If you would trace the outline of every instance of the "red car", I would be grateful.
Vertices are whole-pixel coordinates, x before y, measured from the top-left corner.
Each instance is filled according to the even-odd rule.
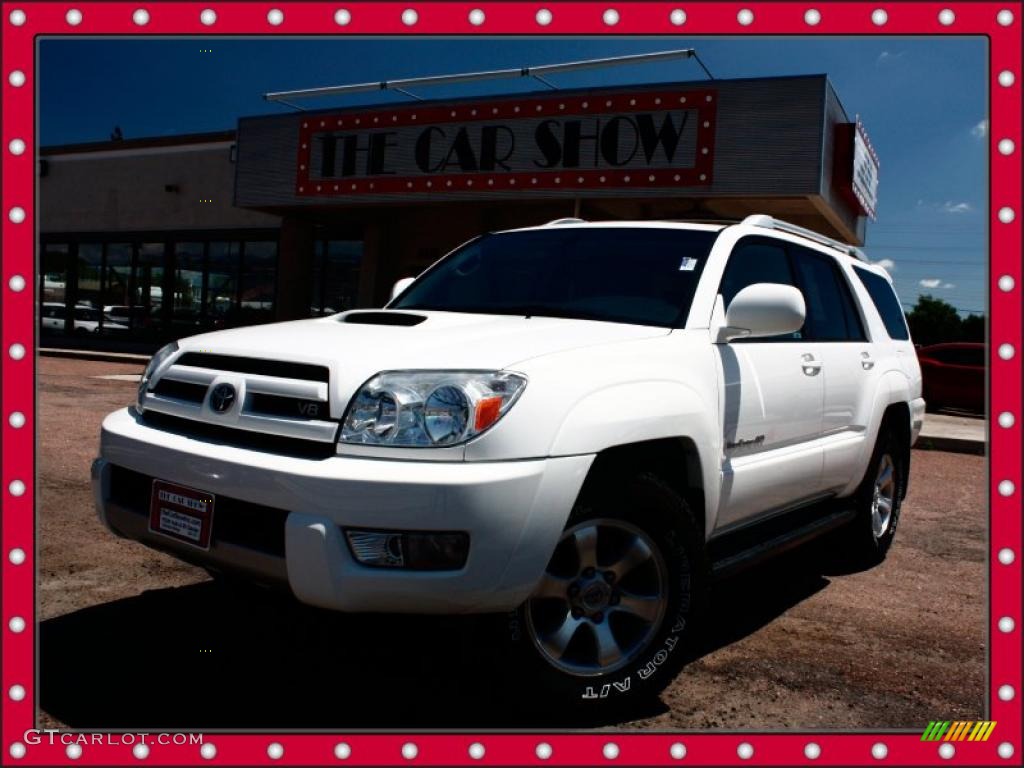
[[[956,408],[981,413],[985,410],[986,346],[981,343],[944,343],[918,348],[917,353],[923,377],[924,398],[930,411],[942,408]]]

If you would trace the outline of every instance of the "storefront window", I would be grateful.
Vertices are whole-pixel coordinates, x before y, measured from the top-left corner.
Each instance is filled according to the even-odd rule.
[[[83,305],[98,309],[101,305],[102,295],[102,279],[103,245],[99,243],[79,243],[77,251],[78,271],[77,296],[77,305]]]
[[[129,308],[131,304],[131,275],[132,245],[128,243],[108,243],[106,247],[106,257],[105,276],[102,289],[102,307],[105,323],[113,323],[119,326],[132,326]]]
[[[246,241],[244,245],[243,260],[244,268],[242,273],[240,297],[240,325],[248,325],[273,321],[273,314],[277,258],[277,243],[273,241]]]
[[[42,304],[40,316],[42,334],[64,333],[65,329],[65,308],[68,272],[68,262],[69,246],[63,243],[58,244],[44,244],[42,248],[41,267],[41,286],[40,293]]]
[[[154,336],[160,332],[163,302],[164,269],[165,265],[165,243],[143,243],[139,245],[132,316],[136,321],[134,328],[144,336]]]
[[[203,304],[204,244],[200,242],[178,242],[175,247],[175,270],[172,326],[175,334],[188,335],[197,331],[201,321]]]
[[[208,284],[206,302],[206,314],[205,321],[208,327],[216,328],[227,327],[238,324],[238,277],[241,264],[241,244],[236,241],[215,241],[208,244]]]
[[[357,305],[362,254],[362,241],[327,240],[318,242],[314,256],[311,307],[311,314],[315,316],[332,314],[350,309]]]

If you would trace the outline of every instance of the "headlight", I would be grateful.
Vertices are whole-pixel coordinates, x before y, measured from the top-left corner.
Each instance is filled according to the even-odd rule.
[[[350,404],[344,420],[340,440],[347,443],[412,447],[441,447],[462,443],[484,432],[500,419],[516,400],[526,385],[526,378],[514,373],[496,372],[420,371],[380,373],[364,384]]]
[[[140,410],[143,408],[144,396],[147,390],[150,379],[157,369],[172,355],[178,350],[178,345],[175,341],[159,349],[148,363],[141,377],[138,389],[138,405]]]

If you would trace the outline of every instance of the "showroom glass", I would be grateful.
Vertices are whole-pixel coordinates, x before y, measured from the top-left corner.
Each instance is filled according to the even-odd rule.
[[[102,279],[103,247],[102,243],[83,242],[78,244],[77,253],[77,291],[76,304],[97,308],[102,307]],[[84,317],[76,317],[80,320],[88,319]]]
[[[43,303],[44,311],[41,315],[42,331],[46,333],[59,333],[64,331],[64,321],[65,313],[55,305],[63,306],[65,302],[68,277],[68,264],[69,246],[65,243],[51,243],[44,245],[42,253],[40,296]]]
[[[248,325],[272,321],[275,289],[277,257],[277,241],[246,241],[244,245],[240,303],[240,325]]]
[[[908,340],[910,336],[902,308],[891,284],[884,277],[868,270],[855,267],[854,271],[868,292],[883,321],[885,327],[890,338],[897,340]]]
[[[175,246],[175,267],[172,324],[174,335],[189,335],[198,331],[203,307],[203,286],[204,242],[177,242]]]
[[[136,276],[136,285],[132,312],[140,318],[142,327],[147,335],[158,333],[161,325],[165,259],[165,243],[143,243],[139,245]]]
[[[208,244],[208,267],[205,323],[207,327],[220,328],[232,325],[238,313],[238,301],[239,273],[241,265],[241,244],[237,241],[213,241]]]
[[[726,310],[733,299],[743,288],[760,283],[780,284],[797,287],[790,261],[784,244],[779,241],[756,238],[744,238],[737,243],[729,257],[719,290],[722,296]],[[750,339],[734,339],[734,342],[794,341],[804,339],[805,328],[797,332]]]
[[[314,255],[312,289],[310,310],[313,316],[332,314],[356,307],[358,299],[359,284],[363,245],[361,241],[344,240],[322,240],[317,242]]]
[[[684,323],[707,255],[717,235],[717,231],[612,227],[547,229],[486,235],[458,249],[430,270],[393,304],[392,308],[564,317],[669,327]]]
[[[129,309],[131,302],[131,282],[133,247],[130,243],[107,243],[106,250],[105,274],[103,284],[102,304],[105,314],[104,320],[131,327],[138,324],[133,322]]]

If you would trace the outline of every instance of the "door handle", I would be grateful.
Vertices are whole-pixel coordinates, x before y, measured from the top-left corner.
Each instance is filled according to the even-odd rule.
[[[875,363],[871,357],[870,353],[865,351],[861,353],[861,365],[864,370],[870,370],[874,367]]]
[[[820,372],[822,365],[821,361],[817,361],[813,355],[809,353],[802,354],[802,369],[804,374],[808,376],[815,376]]]

